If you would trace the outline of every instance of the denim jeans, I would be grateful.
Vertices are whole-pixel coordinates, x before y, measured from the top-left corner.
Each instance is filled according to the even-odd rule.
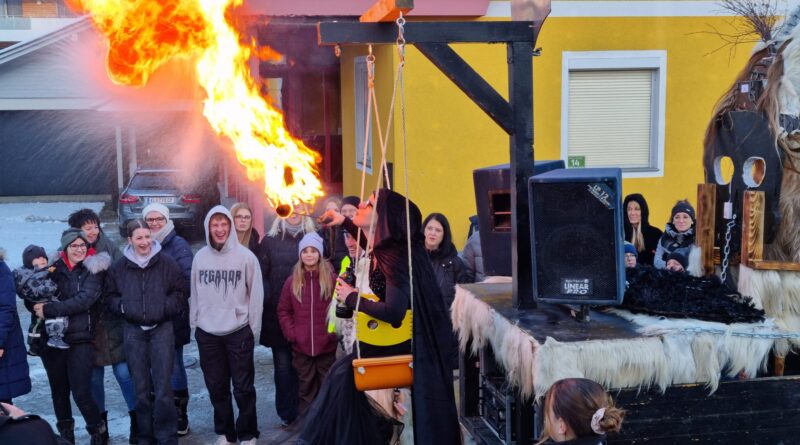
[[[136,400],[134,385],[132,380],[127,362],[124,361],[111,365],[111,368],[127,406],[128,411],[134,411]],[[105,367],[95,365],[92,369],[92,378],[91,385],[92,397],[101,412],[106,411],[105,406],[105,390],[104,385]]]
[[[48,378],[51,390],[51,396],[57,420],[72,420],[72,411],[70,401],[70,392],[88,427],[98,427],[101,422],[100,412],[91,395],[91,372],[93,357],[93,345],[89,343],[71,344],[69,349],[59,349],[47,347],[42,350],[41,356]]]
[[[297,373],[292,363],[293,356],[293,352],[290,346],[283,347],[272,347],[273,362],[274,366],[275,400],[276,410],[279,416],[284,422],[289,423],[293,422],[298,416],[299,404],[299,385]]]
[[[183,346],[177,346],[175,349],[175,354],[172,371],[171,379],[171,383],[173,391],[184,390],[188,389],[188,379],[183,359]]]
[[[208,333],[199,328],[194,329],[198,347],[200,364],[214,411],[214,429],[217,435],[225,435],[229,442],[244,441],[259,437],[256,408],[256,392],[254,384],[254,336],[248,324],[234,333],[219,336]],[[234,413],[231,401],[231,384],[233,388],[233,396],[239,409],[239,415],[234,425]]]
[[[149,330],[144,330],[138,325],[126,323],[124,331],[124,350],[136,391],[136,409],[140,443],[147,444],[178,445],[176,428],[177,422],[177,414],[174,404],[172,388],[170,382],[174,353],[174,336],[171,321],[166,321]],[[155,399],[149,398],[152,392]]]

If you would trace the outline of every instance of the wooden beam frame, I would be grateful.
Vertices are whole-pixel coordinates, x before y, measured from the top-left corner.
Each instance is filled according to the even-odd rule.
[[[535,43],[534,23],[511,21],[471,22],[407,22],[404,26],[404,38],[407,44],[414,45],[509,135],[509,146],[512,216],[512,241],[511,254],[512,261],[513,303],[518,308],[536,308],[534,297],[527,181],[533,174],[534,157],[533,138],[533,50]],[[508,101],[503,97],[448,45],[452,43],[501,43],[507,46],[508,82]],[[391,23],[321,22],[318,25],[318,44],[323,45],[347,45],[396,44],[398,27]]]
[[[765,196],[763,191],[746,191],[744,195],[742,225],[742,242],[741,263],[753,269],[760,270],[769,270],[800,271],[800,263],[792,262],[768,261],[763,259],[764,214]]]
[[[716,184],[698,184],[697,199],[697,220],[696,243],[701,248],[702,256],[702,265],[705,276],[715,274],[714,254],[714,250],[716,215]]]

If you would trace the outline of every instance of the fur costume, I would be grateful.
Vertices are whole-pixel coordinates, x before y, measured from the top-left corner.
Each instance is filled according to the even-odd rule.
[[[627,268],[626,275],[628,286],[622,306],[634,313],[646,313],[667,316],[674,318],[692,318],[701,320],[714,321],[728,324],[736,322],[755,322],[764,320],[764,311],[755,308],[750,299],[727,287],[716,276],[706,277],[695,277],[685,273],[676,273],[643,265],[635,268]]]

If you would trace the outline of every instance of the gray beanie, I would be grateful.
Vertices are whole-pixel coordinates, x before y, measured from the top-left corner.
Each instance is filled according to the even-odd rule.
[[[81,229],[77,228],[69,228],[63,232],[61,237],[60,244],[60,251],[66,251],[67,247],[74,241],[79,238],[83,239],[87,244],[87,248],[89,243],[85,234]]]
[[[315,232],[312,232],[305,234],[299,243],[298,248],[298,257],[306,247],[315,247],[322,256],[323,252],[323,240],[320,235]]]

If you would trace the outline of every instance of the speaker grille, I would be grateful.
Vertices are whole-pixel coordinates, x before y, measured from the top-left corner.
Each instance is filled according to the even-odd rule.
[[[618,285],[617,266],[617,234],[615,226],[616,187],[613,181],[600,181],[580,182],[557,182],[532,184],[532,210],[537,291],[537,298],[567,300],[579,302],[586,300],[617,300]],[[611,192],[608,197],[598,196],[598,190]]]

